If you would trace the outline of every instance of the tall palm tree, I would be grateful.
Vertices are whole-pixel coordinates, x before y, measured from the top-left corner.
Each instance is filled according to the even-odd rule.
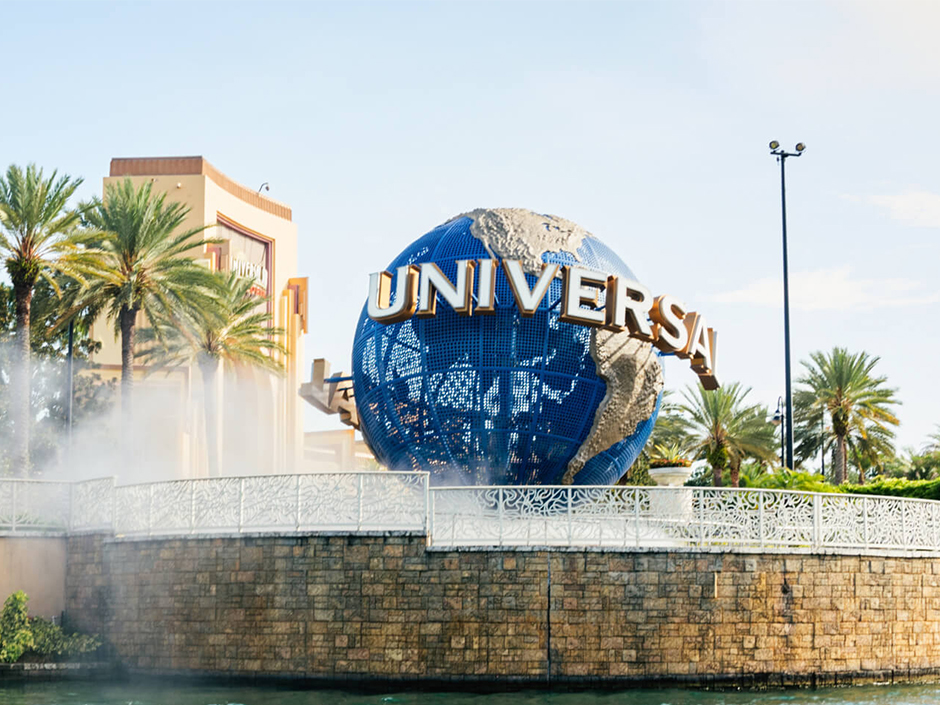
[[[98,254],[98,266],[75,306],[79,308],[90,306],[106,313],[115,326],[115,335],[120,334],[122,355],[121,396],[124,415],[129,416],[132,410],[134,352],[139,313],[143,312],[148,320],[177,319],[184,310],[210,310],[213,304],[213,293],[216,282],[211,272],[186,254],[196,245],[204,242],[193,239],[208,226],[180,230],[190,210],[182,204],[166,202],[166,194],[154,194],[150,182],[136,188],[129,178],[116,184],[109,184],[103,201],[95,199],[86,209],[84,221],[102,234],[86,239]]]
[[[15,302],[15,372],[10,380],[14,423],[15,466],[18,474],[25,475],[29,469],[29,457],[31,365],[30,357],[31,323],[31,307],[34,289],[40,278],[47,279],[58,292],[58,286],[53,276],[58,273],[78,276],[84,254],[72,237],[80,222],[80,213],[67,205],[82,181],[54,172],[46,179],[41,169],[30,163],[25,171],[13,164],[0,179],[0,252],[12,285]]]
[[[850,451],[858,464],[862,482],[862,460],[867,458],[877,464],[877,459],[891,453],[892,426],[899,423],[890,408],[900,403],[896,398],[896,390],[886,386],[886,377],[874,375],[873,370],[881,358],[863,352],[851,353],[844,348],[836,347],[829,353],[815,352],[810,355],[811,360],[801,362],[806,373],[796,381],[800,386],[794,396],[794,404],[799,411],[796,415],[801,427],[821,427],[821,420],[828,416],[830,423],[824,431],[806,435],[800,446],[800,453],[805,457],[831,445],[833,452],[834,474],[837,484],[847,482],[847,464]]]
[[[744,402],[751,388],[744,388],[738,383],[732,383],[715,390],[706,390],[700,386],[696,389],[686,389],[683,394],[686,403],[679,407],[687,417],[687,427],[693,438],[690,448],[712,468],[714,486],[721,486],[723,471],[729,467],[732,486],[738,486],[740,466],[743,460],[750,457],[767,462],[773,462],[776,456],[776,446],[773,427],[767,420],[767,409],[761,405],[750,405]]]
[[[230,273],[217,275],[219,296],[211,310],[183,316],[179,321],[169,321],[163,318],[153,319],[151,327],[141,330],[141,341],[145,346],[141,352],[142,359],[155,361],[160,366],[191,364],[198,367],[202,377],[209,475],[216,478],[219,474],[217,391],[219,374],[224,364],[233,369],[256,367],[279,373],[283,372],[283,362],[288,350],[277,340],[284,330],[270,326],[271,314],[258,308],[264,300],[250,295],[252,281]]]

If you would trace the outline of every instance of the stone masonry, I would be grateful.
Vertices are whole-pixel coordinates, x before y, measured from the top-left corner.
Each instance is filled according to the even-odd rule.
[[[810,555],[518,550],[429,551],[424,536],[278,536],[115,540],[101,534],[70,537],[66,581],[67,613],[73,624],[103,635],[124,667],[138,671],[334,679],[571,681],[812,684],[931,678],[940,672],[940,559]]]

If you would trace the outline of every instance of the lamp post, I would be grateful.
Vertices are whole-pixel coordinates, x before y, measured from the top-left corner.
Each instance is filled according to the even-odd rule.
[[[791,377],[789,310],[788,268],[788,257],[786,215],[785,175],[785,166],[787,157],[800,157],[805,149],[805,143],[798,143],[793,154],[780,148],[780,143],[775,140],[769,143],[770,153],[776,156],[781,169],[781,196],[782,218],[784,313],[785,357],[785,387],[786,409],[785,421],[786,439],[786,451],[784,467],[792,469],[793,465],[792,400]]]
[[[825,479],[825,410],[821,415],[821,439],[820,450],[821,470],[821,474]]]
[[[785,467],[785,429],[786,427],[783,408],[783,398],[778,396],[778,404],[772,420],[773,425],[777,426],[781,426],[781,446],[780,453],[781,467]]]
[[[71,451],[72,441],[73,413],[73,404],[74,390],[73,386],[74,342],[74,319],[69,321],[68,329],[67,350],[67,390],[68,396],[66,409],[67,419],[67,431],[68,447]]]

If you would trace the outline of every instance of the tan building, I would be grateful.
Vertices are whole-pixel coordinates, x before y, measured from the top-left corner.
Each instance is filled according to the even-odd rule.
[[[226,177],[202,157],[113,158],[104,186],[129,177],[136,185],[151,181],[155,192],[166,192],[169,200],[183,203],[191,209],[183,228],[210,226],[201,237],[223,240],[219,243],[197,243],[192,254],[215,270],[238,272],[255,280],[256,295],[267,297],[274,324],[286,331],[283,342],[290,352],[283,378],[258,370],[225,370],[218,397],[221,470],[223,476],[297,471],[303,459],[303,402],[297,392],[302,380],[303,338],[307,325],[307,278],[298,277],[297,228],[292,221],[290,208]],[[207,476],[206,438],[199,372],[195,367],[157,373],[140,366],[134,376],[140,380],[135,399],[134,423],[147,441],[141,445],[140,468],[133,478],[141,480]],[[93,335],[104,344],[96,359],[104,374],[120,375],[120,344],[106,321],[97,323]]]

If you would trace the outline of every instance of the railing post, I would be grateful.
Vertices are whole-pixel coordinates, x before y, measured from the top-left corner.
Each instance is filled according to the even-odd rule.
[[[764,517],[764,493],[762,490],[758,490],[758,508],[759,530],[759,545],[763,548],[765,544]]]
[[[504,492],[503,488],[499,488],[498,493],[498,509],[499,541],[498,545],[503,546],[503,539],[504,501]]]
[[[196,483],[192,480],[189,481],[190,489],[191,501],[190,524],[190,533],[195,535],[196,525],[195,498],[195,489]]]
[[[572,489],[570,486],[566,488],[566,504],[567,526],[567,542],[568,546],[573,546],[574,539],[573,524],[572,499]]]
[[[691,491],[693,492],[692,499],[695,500],[695,493],[698,493],[698,542],[699,548],[705,547],[705,489],[697,488]]]
[[[152,482],[149,486],[148,497],[148,511],[147,534],[148,536],[152,536],[153,519],[153,505],[154,501],[153,497],[154,493],[154,485]]]
[[[937,550],[940,546],[940,537],[938,537],[937,505],[932,503],[930,506],[931,508],[931,515],[932,531],[931,535],[932,539],[932,549]]]
[[[640,545],[640,497],[641,489],[638,487],[634,489],[634,522],[635,544],[638,548]]]
[[[429,476],[425,477],[426,487],[426,503],[427,535],[427,545],[429,546],[433,544],[435,506],[435,494],[431,492],[429,480]]]
[[[12,518],[11,531],[16,533],[17,523],[17,503],[18,495],[17,488],[19,483],[16,481],[12,481]]]
[[[812,540],[814,549],[818,550],[823,546],[822,525],[822,495],[818,493],[813,495],[813,531]]]
[[[295,476],[296,483],[295,492],[295,532],[299,532],[301,524],[301,494],[300,483],[301,477],[299,474]]]
[[[868,514],[868,497],[863,497],[862,503],[863,507],[863,544],[867,550],[870,546],[869,523]]]
[[[239,500],[238,523],[238,533],[242,533],[244,508],[244,478],[239,478]]]
[[[902,499],[901,502],[901,543],[900,548],[906,548],[910,549],[911,547],[908,540],[907,521],[907,508],[908,500]]]
[[[363,476],[360,472],[357,477],[357,532],[361,531],[363,516],[363,493],[364,489],[363,484]]]
[[[70,532],[74,530],[73,517],[73,509],[74,491],[75,483],[69,483],[69,495],[68,518],[67,526],[69,531]]]

